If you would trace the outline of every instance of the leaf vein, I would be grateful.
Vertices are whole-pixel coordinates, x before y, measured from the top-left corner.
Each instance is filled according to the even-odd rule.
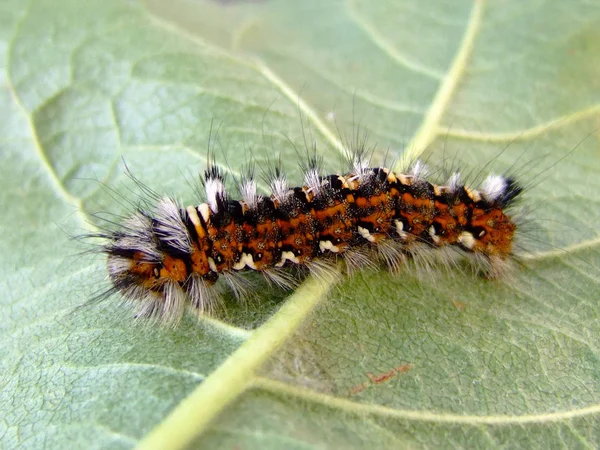
[[[397,170],[406,167],[418,157],[433,141],[437,137],[439,125],[443,115],[449,105],[453,95],[461,80],[474,47],[475,41],[483,21],[485,0],[474,1],[469,22],[461,43],[448,71],[444,77],[419,129],[414,135],[401,159],[396,165]]]
[[[346,0],[348,14],[350,18],[381,51],[390,57],[394,61],[400,65],[416,73],[421,74],[436,80],[444,80],[444,73],[415,61],[407,56],[402,54],[379,33],[376,28],[364,19],[357,11],[354,4],[354,0]]]
[[[502,132],[494,133],[484,133],[471,130],[462,129],[453,129],[449,127],[442,127],[437,131],[449,137],[483,142],[496,143],[511,143],[536,138],[550,131],[564,127],[600,114],[600,104],[596,104],[582,110],[558,117],[549,121],[532,127],[517,131]]]
[[[471,415],[461,415],[449,413],[435,413],[417,410],[400,410],[385,406],[373,404],[366,404],[313,391],[303,387],[294,386],[281,382],[258,376],[253,385],[254,389],[261,389],[269,392],[300,399],[312,403],[316,403],[331,408],[359,415],[373,415],[385,418],[395,418],[401,420],[424,422],[476,425],[494,425],[498,426],[515,425],[522,425],[532,423],[543,423],[567,421],[576,418],[600,415],[600,404],[594,404],[587,407],[571,410],[556,412],[509,416],[511,415],[491,415],[487,416]]]

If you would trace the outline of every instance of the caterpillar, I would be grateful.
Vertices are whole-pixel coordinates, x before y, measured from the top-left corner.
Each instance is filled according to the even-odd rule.
[[[290,187],[280,161],[268,167],[264,177],[271,191],[270,195],[259,195],[253,168],[249,166],[240,183],[241,200],[231,198],[225,188],[225,173],[210,158],[201,180],[207,202],[185,207],[172,197],[159,195],[131,175],[145,197],[116,229],[102,231],[92,235],[103,240],[98,250],[107,256],[108,275],[112,285],[101,297],[117,293],[140,307],[136,317],[154,317],[169,323],[177,323],[187,307],[199,314],[210,312],[220,296],[214,285],[222,277],[237,297],[243,296],[246,288],[245,272],[253,271],[262,274],[268,281],[285,289],[293,288],[297,279],[290,270],[304,269],[317,275],[330,270],[338,259],[343,260],[349,273],[357,269],[376,266],[381,262],[394,272],[399,272],[408,258],[429,250],[442,251],[450,249],[471,255],[479,268],[490,278],[502,277],[510,263],[517,224],[507,211],[524,190],[513,177],[490,174],[477,189],[468,188],[454,172],[444,185],[427,182],[427,168],[421,161],[414,162],[405,174],[383,167],[373,167],[363,146],[349,158],[347,170],[340,174],[321,175],[320,159],[315,155],[308,157],[303,169],[304,185]]]

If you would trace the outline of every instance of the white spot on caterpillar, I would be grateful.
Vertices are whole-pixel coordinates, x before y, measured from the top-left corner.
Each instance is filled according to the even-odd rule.
[[[435,244],[439,244],[441,241],[440,237],[436,235],[436,231],[434,226],[430,226],[428,230],[428,233],[429,235],[432,239]]]
[[[194,226],[199,227],[201,226],[201,222],[196,209],[194,206],[188,206],[186,209],[189,218],[193,224]]]
[[[225,188],[222,179],[217,177],[207,178],[205,181],[205,190],[208,204],[210,208],[213,213],[218,213],[218,199],[224,199],[226,196]]]
[[[472,249],[474,246],[476,241],[472,233],[465,231],[464,231],[459,235],[458,240],[458,242],[464,246],[465,248]]]
[[[232,267],[234,270],[238,271],[244,269],[246,266],[246,264],[244,256],[246,254],[242,254],[242,257],[241,257],[239,262],[235,263]]]
[[[245,261],[246,265],[247,266],[254,270],[257,270],[257,268],[253,259],[253,256],[250,254],[244,254],[242,255],[246,257]]]
[[[406,239],[408,237],[408,233],[404,231],[403,230],[404,226],[402,221],[398,220],[395,220],[394,222],[396,229],[397,232],[402,239]]]
[[[466,188],[465,188],[466,191],[468,196],[470,197],[472,201],[477,202],[481,201],[481,196],[478,190],[473,190]]]
[[[447,183],[448,187],[450,188],[452,192],[455,192],[460,186],[461,185],[460,180],[460,173],[455,173],[453,174],[452,174]]]
[[[258,203],[257,186],[256,180],[252,179],[244,181],[241,185],[240,190],[243,202],[244,201],[249,209],[255,209]]]
[[[370,242],[375,242],[375,240],[374,236],[372,236],[368,229],[358,226],[358,231],[361,236],[362,237]]]
[[[349,183],[349,181],[343,176],[339,175],[338,178],[342,186],[342,188],[351,189],[353,189]]]
[[[404,174],[400,173],[396,173],[395,176],[398,181],[403,185],[408,186],[412,184],[412,181],[413,177],[409,175],[408,176]]]
[[[337,246],[333,245],[331,241],[327,240],[328,241],[320,241],[319,243],[319,247],[322,253],[326,250],[328,250],[334,253],[338,253],[339,252],[339,248]]]
[[[280,267],[284,265],[286,261],[290,261],[296,264],[299,264],[300,262],[294,253],[290,251],[284,251],[282,253],[280,262],[275,265],[278,267]]]
[[[460,185],[460,173],[455,173],[448,179],[446,186],[440,186],[434,185],[434,194],[437,196],[444,194],[451,194],[455,193]]]
[[[207,258],[210,269],[214,272],[218,272],[218,271],[217,267],[213,258],[209,257]]]
[[[205,223],[208,223],[210,218],[210,212],[209,205],[206,203],[202,203],[204,204],[199,205],[197,209],[200,213],[201,216]]]
[[[253,260],[253,256],[250,254],[244,253],[243,252],[239,262],[232,266],[233,269],[238,271],[244,269],[246,266],[251,268],[252,269],[256,270],[257,268]]]
[[[308,188],[308,192],[313,193],[311,194],[316,195],[320,192],[322,185],[322,181],[317,168],[312,168],[307,170],[304,177],[305,183]]]
[[[506,179],[502,176],[491,174],[484,181],[481,189],[484,197],[489,201],[494,201],[496,200],[505,193],[508,185]]]
[[[246,266],[254,270],[257,270],[257,268],[254,262],[253,257],[251,254],[243,253],[242,256],[242,260],[244,261]]]
[[[369,160],[366,155],[361,152],[353,157],[353,161],[353,165],[352,163],[354,173],[358,178],[360,182],[368,175],[369,171]]]
[[[280,176],[271,180],[270,186],[272,193],[274,199],[281,203],[285,201],[290,192],[291,192],[288,187],[286,178],[284,176]]]

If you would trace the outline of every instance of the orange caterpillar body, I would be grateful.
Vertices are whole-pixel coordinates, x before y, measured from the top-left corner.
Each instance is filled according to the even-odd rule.
[[[158,316],[167,320],[178,320],[187,305],[200,312],[208,310],[217,295],[212,287],[219,277],[223,277],[237,295],[243,292],[242,272],[257,271],[276,284],[288,288],[295,284],[287,269],[291,266],[305,267],[314,272],[339,257],[344,259],[349,270],[372,265],[379,259],[393,270],[398,270],[408,257],[424,249],[455,249],[475,255],[489,276],[498,276],[511,254],[516,225],[505,210],[523,190],[513,179],[493,174],[485,179],[480,190],[469,189],[460,183],[458,175],[452,175],[446,185],[431,184],[423,178],[424,166],[418,161],[408,173],[396,173],[381,167],[372,168],[360,158],[355,158],[350,173],[321,176],[315,162],[306,169],[304,186],[291,188],[278,168],[268,180],[272,191],[270,196],[258,195],[254,178],[247,176],[241,186],[242,200],[231,200],[225,191],[223,174],[213,165],[206,169],[203,180],[208,202],[185,208],[169,197],[160,197],[152,192],[155,208],[140,208],[116,231],[101,233],[106,243],[100,248],[108,257],[108,270],[113,286],[110,292],[119,292],[126,298],[141,303],[141,316]]]

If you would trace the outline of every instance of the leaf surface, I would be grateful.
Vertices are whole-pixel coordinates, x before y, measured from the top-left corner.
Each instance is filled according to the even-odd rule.
[[[0,237],[2,363],[0,375],[0,435],[4,448],[126,447],[186,444],[206,448],[249,448],[594,447],[600,444],[600,271],[600,165],[598,137],[600,61],[600,9],[588,1],[560,2],[412,1],[157,1],[6,1],[0,8],[1,202]],[[328,173],[338,172],[344,148],[366,129],[379,157],[425,158],[432,167],[457,166],[475,182],[479,172],[514,173],[529,187],[525,202],[536,219],[523,225],[519,249],[524,263],[506,283],[484,280],[461,271],[408,271],[399,276],[370,270],[330,284],[309,280],[291,296],[261,288],[256,300],[243,305],[230,304],[219,318],[188,318],[175,330],[133,323],[130,310],[116,300],[79,308],[106,284],[104,260],[88,255],[75,256],[84,249],[68,238],[98,225],[96,212],[125,213],[122,197],[133,198],[123,164],[152,189],[199,203],[188,183],[205,167],[208,138],[218,135],[217,148],[234,177],[251,153],[259,165],[279,153],[292,180],[301,181],[298,154],[315,141]]]

